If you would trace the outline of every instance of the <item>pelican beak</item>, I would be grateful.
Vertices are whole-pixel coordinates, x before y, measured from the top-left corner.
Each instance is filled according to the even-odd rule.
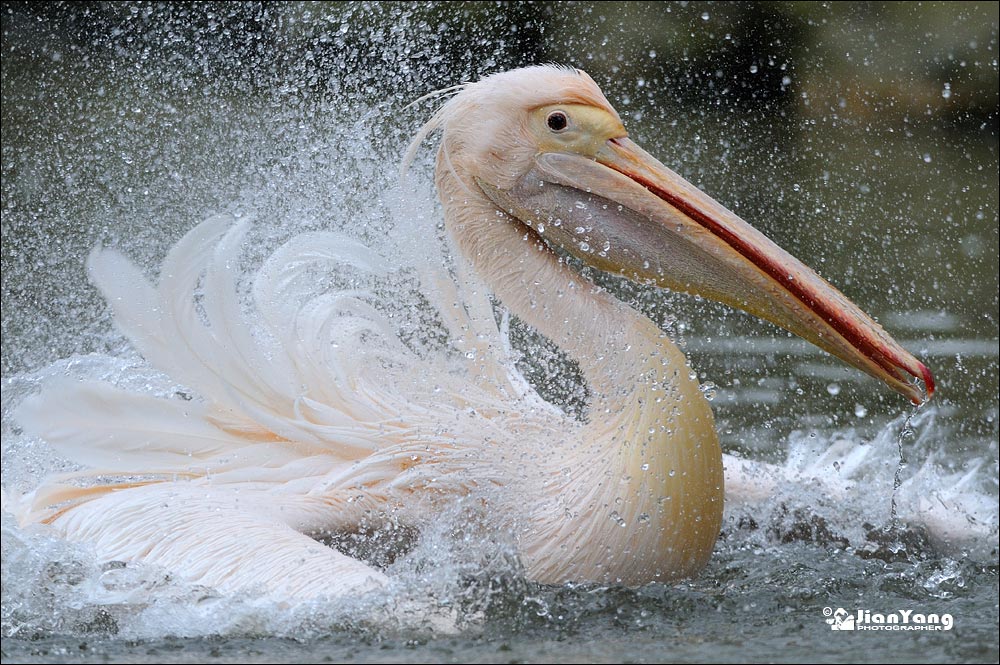
[[[931,397],[935,385],[929,370],[899,345],[872,319],[825,280],[730,211],[666,167],[627,138],[613,138],[600,145],[592,157],[566,152],[543,152],[535,158],[535,167],[507,191],[479,182],[485,193],[500,207],[526,223],[550,243],[600,269],[621,274],[633,280],[698,295],[728,304],[782,327],[882,381],[918,405]]]

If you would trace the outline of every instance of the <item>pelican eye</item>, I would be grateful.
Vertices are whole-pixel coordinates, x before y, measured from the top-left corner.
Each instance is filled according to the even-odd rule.
[[[568,125],[568,119],[566,114],[561,111],[555,111],[547,116],[547,125],[553,132],[559,132],[565,129]]]

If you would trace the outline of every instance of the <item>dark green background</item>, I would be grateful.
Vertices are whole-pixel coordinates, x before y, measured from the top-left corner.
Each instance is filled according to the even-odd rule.
[[[253,211],[266,223],[261,248],[298,231],[340,223],[357,210],[357,236],[376,238],[391,232],[391,222],[377,211],[406,141],[433,108],[405,104],[429,91],[516,66],[552,61],[587,69],[621,113],[634,140],[834,282],[931,367],[939,381],[934,428],[909,455],[917,463],[934,454],[953,471],[984,458],[981,487],[996,495],[998,392],[998,3],[58,3],[4,3],[2,7],[2,371],[6,381],[74,353],[125,351],[105,305],[86,281],[82,262],[98,242],[120,247],[153,274],[169,246],[194,224],[218,211]],[[996,552],[986,561],[956,561],[921,550],[898,562],[865,560],[817,542],[788,544],[756,538],[723,542],[705,575],[691,586],[601,592],[529,589],[563,614],[539,618],[507,596],[514,609],[476,635],[426,641],[348,631],[290,642],[237,634],[214,642],[116,641],[102,625],[26,618],[4,592],[4,655],[15,659],[134,658],[299,659],[304,654],[363,660],[689,660],[997,660]],[[852,432],[865,440],[908,408],[897,395],[762,323],[712,304],[637,288],[594,275],[648,313],[684,344],[702,379],[717,384],[716,413],[726,448],[779,462],[793,432]],[[955,613],[961,631],[913,640],[831,640],[817,609],[846,599],[873,609],[929,605]],[[519,329],[519,342],[535,351],[525,369],[543,393],[570,409],[583,408],[572,367],[544,342]],[[5,394],[4,438],[12,437]]]

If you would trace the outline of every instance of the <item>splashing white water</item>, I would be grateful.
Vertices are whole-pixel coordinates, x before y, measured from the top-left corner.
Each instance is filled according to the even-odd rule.
[[[392,589],[351,603],[307,603],[291,610],[251,597],[221,597],[209,590],[191,587],[150,566],[103,567],[87,548],[57,540],[44,526],[21,530],[4,514],[4,634],[88,632],[110,621],[121,636],[252,634],[300,635],[334,626],[422,626],[426,612],[435,631],[476,620],[477,609],[488,602],[490,584],[519,572],[509,542],[481,538],[458,505],[450,517],[428,526],[410,552],[388,566],[395,583]],[[274,134],[246,132],[234,137],[265,157],[247,166],[253,181],[226,198],[226,187],[208,185],[199,200],[151,226],[145,219],[126,219],[129,229],[162,226],[161,244],[208,208],[252,212],[262,221],[252,231],[248,263],[258,262],[292,233],[330,227],[363,241],[417,276],[426,274],[427,263],[438,269],[446,252],[435,232],[435,207],[426,185],[409,195],[394,191],[395,165],[384,156],[392,151],[366,123],[373,113],[364,109],[326,108],[329,117],[361,117],[352,127],[300,135],[279,126],[297,126],[284,114],[261,123]],[[881,527],[887,519],[895,461],[895,443],[901,423],[896,421],[871,440],[850,429],[810,437],[805,432],[791,437],[789,459],[781,468],[755,466],[751,479],[757,490],[771,483],[775,491],[755,503],[751,487],[747,511],[764,524],[777,524],[779,529],[759,529],[759,537],[771,543],[817,514],[835,536],[843,536],[851,546],[863,547],[868,540],[862,521]],[[948,446],[935,440],[931,410],[918,416],[918,450],[898,497],[902,517],[934,529],[935,520],[965,519],[970,528],[956,535],[942,527],[939,546],[996,557],[996,488],[973,466],[950,472],[939,462]],[[3,481],[6,498],[31,489],[46,472],[71,468],[44,443],[21,435],[8,413],[44,380],[69,377],[107,381],[146,395],[170,396],[187,389],[152,369],[116,339],[108,345],[118,349],[114,356],[80,355],[37,372],[17,375],[4,381]],[[399,331],[409,331],[405,341],[416,352],[437,353],[450,345],[416,289],[400,291],[402,281],[383,287],[383,310],[392,312]],[[66,292],[79,295],[86,287],[66,281]],[[731,523],[740,515],[741,505],[734,502],[729,513]],[[512,353],[525,341],[505,338]],[[121,220],[103,219],[111,230]],[[147,254],[157,255],[155,248],[142,247]],[[128,239],[130,230],[113,232]],[[224,150],[220,165],[232,156]]]
[[[309,601],[292,609],[252,596],[226,596],[176,580],[157,566],[101,564],[87,546],[63,543],[44,525],[21,529],[4,513],[4,634],[109,631],[130,639],[168,635],[253,634],[298,635],[335,626],[447,632],[475,624],[496,588],[503,592],[505,580],[517,579],[519,570],[512,542],[502,534],[484,537],[475,508],[458,502],[443,516],[429,525],[385,565],[394,583],[387,589],[344,602]],[[901,427],[910,426],[917,434],[909,449],[921,452],[922,464],[909,466],[896,495],[900,520],[926,529],[934,545],[946,551],[988,557],[996,552],[997,502],[983,490],[978,463],[961,472],[943,472],[935,427],[936,410],[928,407],[906,423],[898,418],[867,443],[855,430],[847,429],[820,436],[799,431],[790,438],[788,460],[780,466],[728,459],[730,492],[736,499],[729,509],[729,524],[752,514],[765,540],[808,538],[862,550],[888,521],[897,464],[896,445]],[[16,376],[4,382],[4,502],[34,486],[47,472],[71,468],[43,442],[21,433],[9,416],[19,403],[49,380],[103,380],[136,393],[160,397],[187,395],[187,390],[126,349],[118,356],[89,355],[70,358],[38,371]],[[410,329],[411,346],[432,354],[445,352],[451,342],[425,306],[394,289],[373,288],[383,310],[399,311],[405,304],[411,313],[396,318],[397,331]],[[397,253],[398,265],[426,275],[444,252],[437,248],[427,252],[425,237],[422,250]],[[329,275],[297,284],[284,284],[287,294],[301,287],[302,297],[276,303],[297,310],[311,289],[345,279],[344,275]],[[504,348],[509,350],[518,343],[507,338]],[[409,235],[411,247],[419,234]]]
[[[727,466],[727,481],[735,486],[731,494],[747,500],[745,504],[738,500],[729,505],[730,523],[748,519],[772,529],[770,536],[806,532],[805,539],[832,542],[862,550],[879,540],[879,533],[890,528],[918,528],[937,551],[985,560],[996,556],[998,539],[996,485],[982,470],[986,460],[974,459],[961,470],[950,470],[942,463],[946,455],[944,430],[937,425],[938,408],[932,405],[894,419],[869,439],[852,427],[818,436],[815,431],[794,431],[788,441],[788,457],[783,465],[766,465],[734,459]],[[920,460],[919,464],[903,463],[899,456],[901,438],[905,438],[906,456]]]

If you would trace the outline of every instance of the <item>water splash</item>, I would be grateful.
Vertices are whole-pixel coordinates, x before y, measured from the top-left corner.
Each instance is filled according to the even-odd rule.
[[[310,8],[311,16],[295,16],[284,39],[314,40],[317,46],[289,72],[264,63],[283,50],[265,42],[258,55],[244,52],[249,58],[229,58],[213,46],[199,54],[183,50],[169,61],[180,63],[181,72],[167,75],[152,65],[160,38],[178,25],[177,17],[162,21],[145,8],[123,5],[123,12],[130,13],[118,42],[103,40],[109,53],[125,49],[129,40],[152,47],[150,61],[127,76],[114,76],[126,86],[123,92],[102,80],[100,68],[85,70],[87,86],[93,85],[95,98],[66,96],[53,74],[67,71],[85,60],[65,56],[73,49],[52,49],[47,37],[37,49],[44,57],[41,80],[31,88],[57,102],[28,105],[39,110],[29,125],[32,133],[58,147],[58,159],[45,160],[45,148],[18,141],[4,115],[5,185],[15,180],[8,168],[19,168],[17,197],[5,196],[5,204],[27,193],[26,204],[4,209],[5,222],[20,220],[17,251],[11,254],[5,236],[5,280],[19,267],[45,287],[26,291],[31,297],[5,302],[5,372],[9,372],[4,384],[4,487],[13,494],[29,488],[44,473],[64,466],[43,443],[25,438],[8,419],[9,407],[36,385],[34,375],[16,374],[74,352],[98,350],[108,355],[102,357],[81,355],[51,369],[51,376],[65,375],[112,381],[157,395],[186,390],[153,373],[123,345],[120,336],[108,332],[108,316],[97,314],[102,306],[87,288],[80,268],[87,251],[100,240],[120,246],[150,267],[168,244],[193,222],[219,210],[253,213],[269,223],[260,225],[249,260],[258,259],[290,235],[333,225],[392,249],[384,233],[400,220],[433,215],[434,204],[422,199],[403,199],[402,208],[411,215],[386,214],[384,205],[395,178],[394,165],[397,151],[393,136],[406,136],[412,128],[400,113],[399,122],[367,124],[377,116],[374,104],[390,104],[385,91],[391,90],[406,101],[430,87],[476,77],[480,71],[499,68],[505,57],[485,37],[498,23],[487,17],[475,29],[465,30],[483,48],[472,48],[461,54],[461,66],[447,67],[448,31],[436,33],[438,22],[422,26],[419,15],[393,16],[380,40],[368,40],[373,12],[383,12],[382,5],[350,5],[343,19],[333,20]],[[920,592],[966,594],[975,586],[996,588],[996,576],[979,570],[967,560],[945,559],[922,563],[896,578],[876,561],[863,561],[798,542],[783,543],[759,530],[744,543],[737,539],[722,543],[709,569],[699,581],[675,587],[654,584],[639,590],[579,588],[543,589],[517,578],[517,565],[499,565],[500,574],[469,584],[469,574],[479,559],[460,550],[466,536],[444,530],[395,563],[411,597],[419,598],[424,581],[443,586],[435,595],[435,603],[454,606],[463,597],[520,627],[538,628],[547,641],[567,626],[581,634],[605,636],[609,623],[623,630],[640,629],[628,634],[629,647],[639,646],[648,635],[690,635],[697,624],[697,640],[716,645],[710,655],[698,650],[692,659],[717,658],[730,640],[734,617],[764,636],[770,634],[762,617],[790,616],[801,625],[810,626],[816,600],[866,593],[870,599],[893,601],[879,585],[899,590],[899,599],[923,598]],[[189,589],[156,570],[102,568],[86,551],[39,532],[23,532],[4,515],[4,546],[3,635],[108,635],[113,621],[119,635],[151,640],[168,635],[281,635],[307,640],[339,629],[377,644],[398,621],[364,606],[345,610],[326,604],[307,605],[293,610],[260,604],[249,598],[221,599],[205,589]],[[702,86],[726,112],[718,122],[720,130],[712,130],[712,114],[681,112],[659,100],[653,109],[633,108],[631,119],[637,121],[644,110],[651,121],[634,129],[655,135],[657,118],[667,120],[670,146],[690,148],[680,151],[682,166],[723,192],[734,174],[748,173],[745,205],[753,206],[753,197],[769,197],[775,191],[758,185],[751,141],[738,135],[730,153],[730,132],[741,130],[733,126],[726,86]],[[918,438],[909,447],[909,467],[901,464],[898,449],[892,490],[893,510],[905,514],[909,502],[927,497],[934,505],[975,504],[971,497],[983,496],[983,511],[967,510],[971,526],[995,532],[995,511],[991,518],[988,504],[996,505],[995,486],[983,488],[984,480],[997,477],[989,461],[952,468],[941,461],[949,447],[967,445],[952,434],[914,424]],[[848,448],[877,449],[879,440],[858,431],[838,430],[827,425],[813,440],[821,452],[845,442],[825,472],[847,473],[853,463],[859,478],[871,478],[855,486],[859,495],[874,494],[884,500],[885,480],[873,458],[858,463]],[[780,497],[792,511],[819,507],[820,515],[839,529],[854,513],[876,521],[880,513],[864,502],[830,501],[804,490],[801,482],[792,482]],[[616,63],[617,38],[625,34],[623,25],[638,31],[644,24],[662,32],[659,21],[635,21],[635,13],[649,10],[631,8],[620,12],[601,10],[601,21],[616,38],[605,41],[603,49],[591,49],[595,27],[577,31],[573,43],[585,43],[588,64]],[[830,198],[852,206],[854,169],[841,169],[851,177],[845,180],[843,194],[837,187],[836,166],[828,166],[826,157],[845,153],[841,133],[825,138],[810,129],[804,147],[794,143],[789,152],[806,152],[808,160],[819,159],[834,172]],[[761,420],[779,420],[774,382],[764,382],[751,402],[765,405],[754,413]],[[967,297],[962,280],[941,280],[940,289],[952,288],[967,302],[989,302],[996,287],[989,279],[976,280],[983,297]],[[805,67],[796,72],[796,93],[817,113],[826,114],[824,105],[806,96],[823,87],[804,79]],[[682,89],[664,82],[684,80],[682,75],[671,74],[669,67],[650,76],[647,88]],[[397,301],[394,309],[401,319],[422,309],[418,294]],[[258,95],[260,87],[250,80],[262,73],[282,79],[271,95]],[[428,568],[439,548],[452,549],[455,568]],[[945,162],[949,146],[919,147],[917,156],[934,154],[934,167]],[[53,121],[53,109],[81,108],[68,127]],[[988,443],[969,449],[995,452],[995,430],[986,425],[977,434]],[[239,34],[205,25],[206,37],[239,42]],[[735,363],[735,374],[746,380],[747,364],[740,354],[726,354],[725,364]],[[986,374],[976,400],[995,403],[995,393]],[[976,159],[976,149],[956,140],[961,165]],[[914,239],[922,236],[902,212],[890,220],[909,230]],[[874,191],[891,198],[890,182],[874,182],[859,191]],[[770,169],[776,160],[785,167],[784,155],[761,149]],[[413,331],[435,331],[417,316],[407,321]],[[859,131],[866,153],[879,134]],[[671,62],[673,52],[667,43],[658,49],[660,62]],[[997,554],[987,546],[985,552],[973,550],[975,557],[994,562]],[[718,136],[725,136],[725,149],[718,158],[711,149]],[[698,313],[707,311],[714,326],[733,319],[699,308]],[[964,181],[962,197],[942,196],[948,201],[976,197],[975,184],[970,194]],[[519,639],[505,654],[529,658],[538,654],[518,652]],[[414,253],[425,244],[402,240],[398,245]],[[862,207],[847,211],[846,217],[863,218],[870,209]],[[232,86],[211,80],[221,66]],[[117,99],[138,100],[121,107],[99,101]],[[562,640],[555,656],[564,657],[572,647]],[[880,170],[885,159],[884,145],[875,148]],[[389,238],[425,239],[426,235],[389,234]],[[937,249],[936,260],[948,263],[947,248]],[[54,261],[50,243],[58,236],[58,264]],[[674,655],[685,648],[684,639],[671,644]],[[988,209],[976,218],[992,222],[993,211]],[[157,80],[178,82],[174,88],[164,90]],[[983,239],[970,235],[969,245],[980,248]],[[922,197],[912,197],[920,211],[928,204]],[[788,140],[784,133],[780,140],[762,142],[769,147]],[[257,37],[244,41],[252,49],[259,48]],[[889,448],[901,430],[894,423]],[[630,80],[614,65],[615,79]],[[803,412],[792,409],[790,418],[803,420]],[[365,40],[378,45],[374,53],[366,50]],[[347,76],[331,76],[329,72],[355,72]],[[828,263],[828,274],[837,274],[838,268]],[[697,140],[685,141],[684,133],[697,135]],[[906,159],[925,164],[907,151]],[[796,459],[795,440],[788,460]],[[810,217],[827,220],[825,202],[824,213]],[[994,611],[995,600],[981,605]],[[28,311],[37,318],[24,324]],[[4,68],[13,60],[4,52]],[[924,436],[928,429],[939,433],[936,437]],[[433,65],[419,66],[421,56]],[[649,651],[651,661],[663,652]],[[733,159],[741,151],[752,157]],[[575,390],[570,379],[564,393]],[[864,543],[864,533],[851,543]],[[983,173],[996,173],[988,164]],[[496,30],[497,34],[510,35],[508,30]],[[344,120],[356,117],[362,119],[356,123]],[[908,183],[908,191],[921,191]],[[843,210],[834,209],[838,221]],[[664,300],[654,299],[661,310]],[[793,79],[785,75],[782,86]],[[769,591],[780,587],[780,596]],[[387,599],[371,600],[373,606]],[[17,105],[5,103],[5,111]],[[738,658],[746,655],[741,645]]]
[[[906,458],[904,450],[904,441],[914,437],[913,418],[926,402],[913,407],[909,414],[907,414],[900,429],[896,440],[897,444],[898,461],[894,475],[889,524],[886,528],[895,527],[898,520],[897,501],[898,493],[903,483],[903,476],[906,465]]]
[[[940,462],[947,452],[938,446],[947,430],[937,424],[938,407],[925,405],[884,425],[873,437],[866,437],[854,426],[820,436],[814,431],[797,431],[790,437],[788,457],[783,465],[761,465],[737,459],[727,464],[727,483],[733,484],[732,494],[762,490],[754,485],[767,475],[774,479],[768,486],[769,506],[763,510],[756,500],[745,506],[738,501],[730,506],[729,522],[759,528],[764,538],[790,542],[802,539],[842,546],[867,556],[919,561],[943,551],[955,556],[968,555],[986,561],[996,552],[998,536],[995,485],[980,471],[984,460],[969,460],[964,469],[952,470]],[[908,430],[907,458],[921,458],[921,465],[900,464],[901,431]]]

